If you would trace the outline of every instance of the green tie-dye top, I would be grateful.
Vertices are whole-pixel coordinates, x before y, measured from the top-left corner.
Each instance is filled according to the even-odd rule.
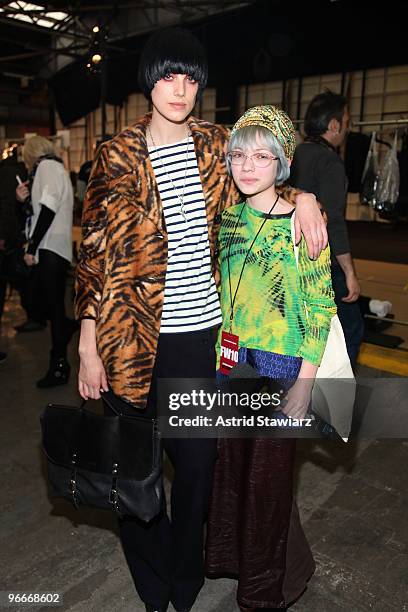
[[[257,239],[247,260],[235,301],[232,332],[239,336],[239,345],[281,354],[301,357],[316,365],[320,364],[326,343],[332,317],[337,313],[331,281],[330,258],[329,248],[325,249],[315,262],[309,259],[303,237],[299,246],[299,271],[297,267],[291,233],[291,213],[278,215],[270,215]],[[227,258],[229,247],[242,207],[244,207],[241,218],[230,247],[230,266],[232,295],[234,295],[246,254],[260,226],[267,215],[244,204],[239,204],[229,208],[223,213],[219,239],[221,274],[221,305],[225,330],[229,330],[231,307]],[[308,312],[306,317],[305,304]]]

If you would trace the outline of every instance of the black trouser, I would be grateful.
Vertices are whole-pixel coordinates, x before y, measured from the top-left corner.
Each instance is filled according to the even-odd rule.
[[[358,302],[350,303],[344,303],[341,299],[348,294],[345,275],[342,269],[337,263],[332,266],[332,283],[335,296],[335,300],[337,307],[337,311],[344,333],[347,349],[351,364],[354,367],[356,363],[359,350],[364,334],[364,322]]]
[[[14,287],[18,290],[20,295],[21,307],[25,310],[28,320],[41,323],[44,322],[45,317],[42,311],[42,307],[40,299],[40,289],[38,285],[39,274],[38,273],[38,266],[33,266],[30,275],[26,278],[14,281],[8,281],[5,277],[0,277],[0,323],[3,315],[8,284]]]
[[[40,284],[40,269],[38,265],[32,267],[30,275],[25,279],[18,283],[17,288],[20,294],[21,304],[27,315],[27,320],[41,323],[45,323],[46,315],[44,311],[44,306],[42,302],[44,298]]]
[[[0,277],[0,322],[1,324],[2,315],[3,315],[6,296],[7,288],[7,283],[6,279]]]
[[[66,351],[69,338],[69,319],[67,319],[65,311],[65,297],[66,277],[70,262],[53,252],[45,249],[39,249],[39,256],[38,270],[39,280],[39,286],[44,304],[44,310],[47,318],[50,322],[52,343],[51,354],[54,359],[66,357]]]
[[[214,466],[217,452],[215,439],[163,439],[164,449],[174,468],[171,496],[171,522],[165,507],[160,515],[148,523],[130,517],[120,520],[120,536],[123,548],[137,591],[144,602],[162,608],[171,600],[176,609],[188,608],[193,604],[204,581],[203,542],[203,533],[212,487]],[[156,382],[158,378],[215,378],[215,345],[216,329],[202,331],[160,335],[150,394],[145,415],[151,417],[156,414]],[[135,413],[132,409],[109,391],[109,399],[118,411]]]

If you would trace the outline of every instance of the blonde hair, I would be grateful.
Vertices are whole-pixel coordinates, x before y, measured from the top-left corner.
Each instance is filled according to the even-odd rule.
[[[31,169],[38,158],[44,155],[53,154],[55,153],[53,143],[46,138],[42,136],[33,136],[26,141],[24,145],[23,152],[23,160],[28,169]]]

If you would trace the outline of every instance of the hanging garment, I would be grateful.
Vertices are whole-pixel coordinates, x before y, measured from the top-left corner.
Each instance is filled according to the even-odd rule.
[[[399,217],[404,217],[408,216],[408,134],[404,133],[402,140],[402,146],[398,156],[400,175],[400,180],[399,195],[396,207],[396,212]]]
[[[382,166],[378,176],[375,197],[375,201],[372,206],[378,213],[394,213],[399,193],[399,184],[400,180],[399,167],[397,155],[397,140],[398,134],[396,130],[392,148],[386,152]]]
[[[359,193],[360,191],[365,164],[370,146],[370,137],[368,134],[357,132],[350,132],[347,137],[345,149],[345,156],[344,161],[345,169],[349,184],[348,187],[348,191],[352,193]]]
[[[366,204],[374,207],[376,200],[376,192],[378,176],[378,154],[376,142],[376,132],[372,132],[370,147],[367,156],[362,178],[360,193],[360,200],[362,204]]]

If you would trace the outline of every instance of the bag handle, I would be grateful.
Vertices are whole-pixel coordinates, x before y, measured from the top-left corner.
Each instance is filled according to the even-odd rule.
[[[116,408],[107,398],[104,392],[101,396],[102,401],[106,403],[108,407],[109,407],[116,416],[123,417],[131,419],[139,419],[143,418],[143,419],[148,421],[152,421],[155,426],[157,426],[157,418],[151,417],[147,418],[142,415],[137,414],[133,415],[129,414],[125,414]],[[80,407],[81,411],[83,409],[89,400],[82,399]]]
[[[107,398],[102,395],[101,394],[102,399],[117,416],[126,416],[122,413],[117,411],[117,410],[107,399]],[[83,399],[80,405],[80,410],[84,409],[84,408],[89,401],[89,400]]]

